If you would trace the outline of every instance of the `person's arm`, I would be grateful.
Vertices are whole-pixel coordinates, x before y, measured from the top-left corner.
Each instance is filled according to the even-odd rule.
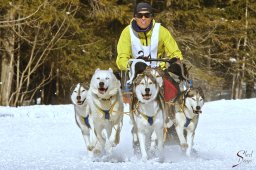
[[[175,58],[173,57],[180,59],[178,60],[183,60],[183,57],[181,52],[176,42],[169,31],[165,28],[162,26],[160,27],[161,35],[162,40],[163,38],[164,46],[167,57],[171,58]]]
[[[131,55],[132,55],[131,48],[131,44],[130,33],[129,26],[127,26],[122,32],[119,39],[117,46],[117,56],[116,63],[119,69],[122,70],[127,70],[127,65]]]

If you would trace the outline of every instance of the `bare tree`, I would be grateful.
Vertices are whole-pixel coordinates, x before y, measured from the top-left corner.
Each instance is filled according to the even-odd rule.
[[[68,3],[59,5],[63,5],[58,17],[50,19],[41,17],[41,15],[49,10],[51,3],[45,3],[38,5],[43,8],[37,8],[33,14],[33,16],[30,14],[26,17],[26,6],[19,5],[19,15],[15,14],[11,9],[9,12],[9,21],[0,21],[5,28],[4,37],[1,42],[3,45],[4,57],[2,60],[1,83],[2,81],[1,90],[1,105],[12,105],[16,106],[21,104],[25,100],[29,100],[31,101],[37,91],[41,89],[54,78],[53,71],[54,73],[54,64],[52,58],[54,56],[54,52],[65,48],[65,45],[59,45],[61,40],[67,34],[70,29],[70,16],[73,16],[77,12],[78,7]],[[46,68],[47,65],[47,70],[39,72],[42,68]],[[17,7],[14,3],[12,9]],[[13,70],[15,66],[16,70]]]

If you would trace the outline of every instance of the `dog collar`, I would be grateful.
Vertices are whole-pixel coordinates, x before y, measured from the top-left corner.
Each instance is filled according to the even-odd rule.
[[[102,98],[97,95],[97,94],[94,93],[92,94],[100,100],[106,101],[112,99],[113,96],[110,96],[110,97],[106,99],[107,98]]]
[[[107,99],[103,98],[100,98],[100,100],[106,101],[111,99],[112,97],[111,95],[111,97]]]

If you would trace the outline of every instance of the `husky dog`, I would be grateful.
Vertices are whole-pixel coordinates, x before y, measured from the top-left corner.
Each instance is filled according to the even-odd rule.
[[[195,132],[198,123],[199,117],[199,113],[202,113],[201,109],[204,103],[204,95],[202,90],[199,86],[199,88],[191,88],[183,92],[177,100],[177,104],[175,104],[175,123],[174,121],[176,132],[177,132],[181,147],[182,150],[186,150],[186,155],[189,156],[191,155],[191,151],[192,149]],[[184,135],[184,129],[186,132],[186,138]]]
[[[139,141],[140,149],[142,155],[142,159],[144,160],[148,159],[147,148],[150,144],[152,134],[155,133],[157,140],[160,157],[163,150],[163,139],[164,117],[164,112],[163,105],[161,101],[159,90],[160,90],[159,84],[157,82],[155,77],[151,73],[151,71],[144,71],[143,74],[138,74],[134,82],[133,88],[135,95],[133,101],[133,105],[132,118],[134,122],[134,126],[132,131],[133,135],[133,142],[136,143]]]
[[[90,109],[87,103],[87,98],[88,90],[84,87],[86,87],[85,84],[78,83],[74,88],[72,91],[71,98],[71,100],[74,106],[75,114],[75,119],[78,126],[81,130],[86,146],[88,151],[92,151],[94,147],[96,144],[96,137],[94,132],[92,119],[90,113]]]
[[[162,91],[163,89],[164,79],[163,81],[164,74],[163,70],[159,67],[155,67],[157,68],[150,68],[150,71],[152,75],[153,75]]]
[[[90,87],[88,93],[88,101],[92,113],[95,130],[96,135],[99,142],[98,142],[96,146],[97,152],[102,153],[102,151],[106,151],[107,153],[111,153],[112,147],[118,145],[120,138],[120,133],[122,125],[123,117],[123,101],[121,91],[121,87],[120,80],[119,82],[113,73],[111,67],[107,70],[103,70],[97,69],[93,75],[90,83]]]

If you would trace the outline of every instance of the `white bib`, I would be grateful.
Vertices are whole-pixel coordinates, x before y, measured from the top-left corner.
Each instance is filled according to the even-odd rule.
[[[147,56],[151,56],[152,59],[157,59],[158,43],[159,35],[160,23],[155,23],[154,26],[152,33],[150,44],[151,45],[145,46],[142,45],[138,36],[138,33],[132,29],[131,24],[130,27],[131,45],[133,57],[136,58],[140,57],[141,56],[145,57]],[[159,64],[159,62],[155,62],[155,61],[150,63],[151,67],[157,67]]]

